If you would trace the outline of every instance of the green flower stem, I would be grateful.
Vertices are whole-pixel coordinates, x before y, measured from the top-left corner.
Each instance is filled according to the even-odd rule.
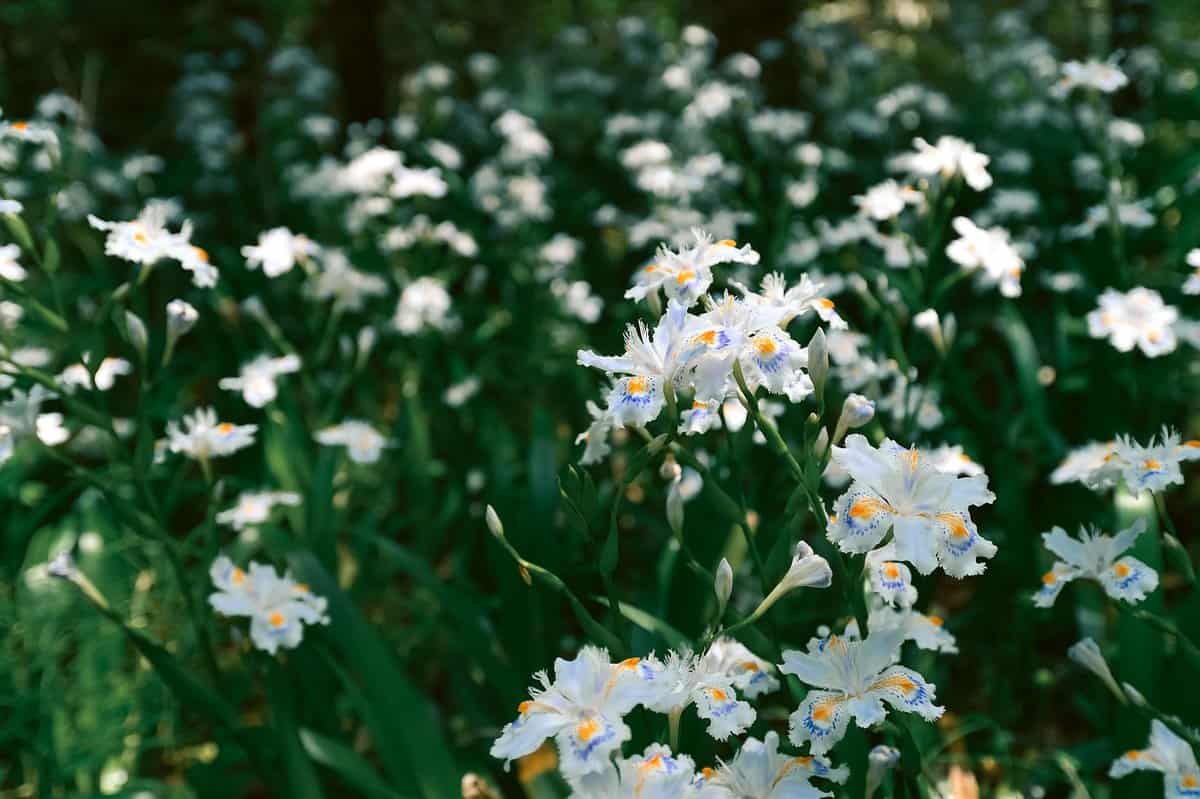
[[[611,654],[625,651],[625,645],[619,637],[598,621],[586,608],[564,581],[551,571],[522,557],[505,536],[494,536],[514,560],[522,577],[528,584],[532,585],[532,577],[536,576],[539,580],[566,597],[576,617],[587,633],[608,648]],[[614,610],[619,614],[619,606],[614,604]]]

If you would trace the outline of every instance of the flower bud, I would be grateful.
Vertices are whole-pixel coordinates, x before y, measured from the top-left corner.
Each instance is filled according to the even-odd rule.
[[[936,310],[929,308],[913,316],[912,321],[914,327],[929,337],[939,352],[945,352],[946,344],[940,319]]]
[[[764,613],[780,598],[791,591],[800,588],[828,588],[832,581],[832,570],[825,558],[815,554],[810,546],[803,541],[796,546],[789,570],[771,592],[766,596],[752,614],[752,618],[758,618]]]
[[[726,558],[722,558],[716,572],[714,582],[714,592],[717,598],[718,604],[717,619],[722,618],[728,602],[731,596],[733,584],[733,573],[731,565]]]
[[[660,467],[659,475],[665,480],[678,480],[683,471],[673,456],[668,454],[664,459]]]
[[[198,313],[195,308],[183,300],[176,299],[169,302],[166,307],[167,315],[167,325],[165,346],[162,355],[162,365],[166,366],[170,361],[178,340],[192,329],[198,320]]]
[[[503,524],[493,506],[487,504],[485,512],[485,518],[488,529],[497,538],[504,538],[504,531]]]
[[[676,539],[682,540],[684,517],[684,497],[681,488],[682,479],[675,479],[669,488],[666,503],[666,518]]]
[[[192,305],[180,299],[174,299],[166,305],[167,317],[167,332],[168,340],[176,340],[187,334],[194,326],[198,320],[198,312]]]
[[[816,437],[813,444],[813,455],[817,458],[822,458],[828,449],[829,443],[829,434],[827,428],[821,428]]]
[[[1126,700],[1125,694],[1118,685],[1098,645],[1092,638],[1088,637],[1081,640],[1068,649],[1068,657],[1100,678],[1108,688],[1123,704]]]
[[[818,328],[814,334],[808,346],[808,373],[814,388],[814,393],[818,400],[822,397],[829,368],[829,358],[826,334],[822,328]]]
[[[836,425],[833,437],[833,444],[837,445],[849,430],[857,429],[867,424],[875,417],[875,403],[861,394],[851,393],[846,397]]]
[[[1148,707],[1148,702],[1141,692],[1129,683],[1122,681],[1121,686],[1129,700],[1134,706],[1142,708]]]
[[[137,352],[139,356],[144,359],[148,345],[148,333],[145,325],[139,317],[130,311],[125,310],[125,331],[127,339]]]
[[[57,578],[70,580],[76,575],[76,568],[73,557],[68,549],[58,552],[54,557],[46,566],[46,573],[50,576]]]
[[[877,745],[870,752],[868,756],[868,770],[866,778],[865,799],[870,799],[882,783],[884,776],[900,762],[901,755],[898,749],[885,745]]]

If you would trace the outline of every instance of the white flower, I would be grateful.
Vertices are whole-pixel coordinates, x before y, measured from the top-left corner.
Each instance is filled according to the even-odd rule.
[[[15,244],[0,246],[0,278],[13,282],[23,282],[27,276],[26,270],[19,264],[18,260],[21,254],[21,248]]]
[[[319,300],[332,299],[334,310],[355,311],[361,310],[366,300],[372,297],[386,295],[388,288],[387,282],[380,276],[355,270],[349,260],[340,250],[325,251],[320,268],[310,279],[308,290],[311,296]]]
[[[679,432],[686,435],[692,435],[703,434],[716,427],[720,428],[721,424],[720,411],[721,404],[717,399],[707,400],[695,399],[690,407],[680,412],[681,418]]]
[[[167,319],[167,334],[169,340],[176,341],[191,330],[198,320],[198,312],[193,306],[181,299],[173,299],[166,305]]]
[[[867,553],[865,565],[869,584],[872,591],[886,603],[903,608],[910,608],[915,602],[918,595],[916,588],[912,584],[912,573],[904,563],[895,560],[894,547],[889,545]]]
[[[1100,678],[1114,695],[1123,700],[1124,693],[1116,681],[1097,643],[1090,637],[1081,640],[1068,649],[1068,657]]]
[[[44,413],[38,415],[35,425],[35,434],[40,441],[47,446],[56,446],[65,442],[69,439],[70,433],[64,424],[64,416],[60,413]]]
[[[1071,451],[1050,475],[1050,481],[1053,485],[1071,482],[1080,482],[1091,487],[1102,487],[1095,483],[1095,478],[1110,462],[1115,456],[1116,441],[1090,442]]]
[[[732,678],[735,688],[748,699],[754,699],[759,696],[779,689],[781,683],[774,675],[774,666],[767,661],[755,655],[745,646],[735,639],[722,637],[714,641],[704,656],[714,670]],[[732,580],[731,570],[728,578]]]
[[[576,444],[584,442],[586,447],[580,459],[581,465],[589,465],[603,461],[611,451],[608,439],[613,423],[607,412],[601,409],[593,402],[588,399],[586,407],[593,420],[586,431],[579,434],[575,440]]]
[[[1059,96],[1065,96],[1075,89],[1080,87],[1108,94],[1114,93],[1129,83],[1128,78],[1116,64],[1113,58],[1105,63],[1092,58],[1086,62],[1068,61],[1062,65],[1062,76],[1054,88],[1054,92]]]
[[[295,648],[302,641],[304,625],[326,624],[330,621],[326,614],[327,600],[312,594],[307,587],[286,576],[280,577],[273,566],[251,562],[248,574],[236,566],[226,556],[219,556],[210,567],[210,576],[217,591],[209,596],[209,603],[219,614],[230,617],[249,616],[251,638],[256,647],[273,655],[281,647],[288,649]]]
[[[1113,451],[1102,468],[1092,475],[1087,482],[1091,488],[1109,487],[1119,480],[1135,495],[1147,490],[1154,492],[1161,491],[1171,485],[1180,485],[1184,482],[1181,467],[1182,462],[1200,459],[1200,440],[1182,441],[1178,433],[1164,427],[1157,440],[1153,438],[1145,445],[1141,445],[1128,436],[1118,436]]]
[[[960,445],[941,445],[941,446],[928,450],[927,454],[935,469],[941,472],[957,476],[976,476],[985,474],[982,466],[965,453]]]
[[[1182,287],[1183,293],[1190,295],[1200,295],[1200,248],[1193,248],[1187,253],[1186,260],[1187,265],[1195,270],[1193,273],[1188,276]]]
[[[13,389],[11,397],[0,405],[0,463],[4,463],[12,456],[15,446],[20,440],[35,436],[46,446],[55,446],[64,442],[69,438],[69,433],[63,425],[63,415],[58,413],[41,413],[42,402],[57,396],[44,389],[41,385],[36,384],[26,392],[21,389]]]
[[[245,401],[252,407],[261,408],[274,400],[277,396],[276,378],[281,375],[298,372],[301,367],[301,359],[293,354],[280,357],[273,357],[263,354],[242,365],[238,377],[222,378],[217,385],[224,390],[240,391]]]
[[[807,543],[800,541],[796,545],[788,571],[765,598],[760,603],[752,614],[756,618],[760,616],[784,595],[799,588],[814,588],[821,589],[828,588],[832,581],[832,570],[827,560],[814,552]]]
[[[638,673],[645,686],[642,702],[649,710],[677,716],[694,703],[699,717],[708,721],[707,733],[717,740],[725,740],[731,735],[742,733],[752,725],[757,714],[747,702],[738,699],[733,676],[725,672],[719,658],[699,657],[688,651],[680,653],[671,651],[663,661],[652,655],[642,660],[638,668]]]
[[[968,218],[959,216],[953,220],[953,225],[960,237],[946,246],[946,253],[949,258],[969,271],[982,269],[980,281],[987,285],[997,285],[1002,295],[1008,297],[1016,297],[1021,295],[1020,278],[1025,265],[1020,255],[1010,242],[1008,232],[998,227],[984,229],[977,226]]]
[[[267,521],[274,506],[279,505],[294,507],[300,505],[301,497],[293,492],[260,491],[256,492],[241,492],[234,506],[217,514],[215,518],[218,523],[228,525],[238,531],[261,524]]]
[[[246,260],[247,268],[254,270],[261,266],[264,274],[271,279],[291,271],[298,260],[306,260],[319,253],[319,247],[305,236],[294,234],[286,227],[277,227],[260,234],[257,245],[248,245],[241,248],[241,254]]]
[[[802,275],[799,283],[789,288],[783,275],[775,271],[763,277],[760,286],[760,292],[755,293],[737,281],[729,282],[742,293],[747,304],[761,310],[771,310],[777,312],[779,325],[785,329],[791,321],[812,311],[833,330],[845,330],[848,326],[836,311],[834,302],[822,294],[823,283],[813,281],[807,273]]]
[[[687,755],[672,755],[669,748],[661,744],[649,744],[642,755],[618,759],[615,764],[608,761],[602,771],[586,774],[571,781],[572,799],[694,799],[698,795],[693,784],[695,778],[694,763]]]
[[[107,357],[102,360],[95,373],[95,389],[101,391],[108,391],[113,387],[117,376],[132,374],[132,364],[123,358]],[[77,388],[81,387],[87,389],[93,389],[91,370],[85,363],[78,363],[68,367],[56,377],[60,386],[66,393],[71,394]]]
[[[779,752],[779,735],[770,730],[761,741],[753,736],[745,740],[733,760],[723,763],[713,772],[706,772],[700,784],[700,798],[705,799],[818,799],[834,795],[811,784],[811,779],[815,777],[842,784],[849,778],[849,770],[844,766],[834,768],[826,758],[815,756],[790,756]]]
[[[413,335],[428,327],[441,331],[452,331],[457,325],[457,320],[451,312],[451,298],[443,283],[437,278],[427,276],[418,278],[403,289],[393,319],[393,326],[403,334]]]
[[[893,608],[877,602],[871,609],[868,618],[868,625],[872,635],[895,631],[902,635],[902,641],[913,641],[920,649],[947,654],[956,654],[958,651],[955,637],[944,627],[944,620],[938,615],[927,615],[911,608]],[[851,619],[847,625],[844,634],[848,640],[856,640],[860,637],[856,620]]]
[[[345,446],[352,461],[362,464],[374,463],[379,460],[382,450],[387,444],[387,439],[366,422],[352,419],[319,431],[314,436],[318,443],[331,446]]]
[[[449,186],[441,176],[441,170],[435,167],[427,169],[415,168],[409,168],[401,165],[393,173],[393,182],[390,192],[393,197],[404,198],[415,196],[426,196],[436,198],[444,197],[447,192]]]
[[[1164,776],[1164,799],[1183,799],[1200,795],[1200,772],[1194,752],[1187,742],[1174,733],[1161,720],[1155,719],[1151,723],[1151,732],[1148,749],[1142,750],[1130,750],[1113,762],[1109,772],[1110,777],[1121,778],[1136,770],[1151,770],[1161,772]]]
[[[536,751],[547,738],[554,737],[558,747],[560,769],[565,777],[574,778],[605,770],[611,757],[632,734],[622,717],[642,701],[646,684],[638,673],[641,662],[636,658],[612,664],[605,650],[586,645],[573,660],[555,659],[553,682],[544,671],[533,675],[540,687],[529,688],[530,698],[519,705],[517,719],[506,725],[490,750],[491,756],[510,762]]]
[[[1066,583],[1081,578],[1096,580],[1110,597],[1135,604],[1158,586],[1158,574],[1145,563],[1131,556],[1121,556],[1145,529],[1145,521],[1140,519],[1130,527],[1114,536],[1107,535],[1094,528],[1090,530],[1081,527],[1078,538],[1072,538],[1059,526],[1042,535],[1045,546],[1060,558],[1042,578],[1042,587],[1034,596],[1034,604],[1040,607],[1051,607]]]
[[[457,408],[462,406],[478,393],[481,383],[477,376],[472,375],[447,387],[442,396],[443,400],[448,406]]]
[[[923,138],[913,139],[916,152],[903,155],[895,160],[895,165],[900,169],[927,176],[940,175],[944,180],[960,175],[971,188],[981,192],[992,185],[992,178],[986,169],[990,157],[978,152],[968,141],[952,136],[941,136],[935,145],[931,145]]]
[[[916,713],[930,721],[940,718],[944,709],[933,704],[936,689],[917,672],[895,664],[904,635],[898,629],[871,634],[863,641],[846,641],[836,637],[811,643],[808,652],[784,651],[781,671],[797,676],[803,683],[814,687],[790,718],[790,738],[797,747],[807,742],[813,755],[823,755],[843,736],[852,717],[862,729],[884,722],[887,714],[886,704],[897,710]]]
[[[229,455],[254,443],[257,425],[237,425],[227,422],[219,422],[216,412],[211,408],[200,408],[189,416],[183,416],[182,425],[175,421],[168,422],[166,430],[169,448],[171,452],[184,454],[194,459],[201,460]]]
[[[625,334],[625,353],[621,356],[601,356],[589,350],[578,350],[577,362],[581,365],[603,370],[610,375],[625,375],[616,380],[607,398],[607,416],[614,427],[644,426],[658,416],[664,405],[664,384],[677,382],[692,353],[686,350],[685,330],[694,322],[682,304],[672,299],[652,334],[642,321],[627,327]]]
[[[884,221],[897,217],[907,205],[919,206],[925,201],[923,195],[910,187],[901,186],[892,178],[869,188],[865,194],[853,196],[853,201],[859,208],[861,213],[877,221]]]
[[[866,778],[865,799],[871,799],[882,783],[883,778],[887,772],[894,768],[901,761],[901,754],[899,750],[893,747],[885,745],[877,745],[871,749],[868,755],[868,772]]]
[[[209,262],[209,254],[203,249],[186,242],[179,242],[167,252],[169,256],[175,258],[183,269],[191,273],[193,284],[200,288],[211,288],[216,285],[219,275],[219,270]]]
[[[685,307],[691,307],[712,285],[712,266],[724,263],[758,264],[760,255],[748,245],[738,248],[733,240],[713,242],[710,236],[696,228],[693,233],[696,242],[690,247],[681,247],[677,252],[663,245],[659,248],[655,262],[644,267],[636,276],[635,285],[624,294],[626,298],[640,300],[661,287],[669,299],[679,300]]]
[[[16,200],[4,198],[0,198],[0,214],[19,214],[22,212],[24,207],[22,203]]]
[[[105,253],[138,264],[151,265],[165,257],[176,257],[184,247],[190,247],[190,228],[186,223],[179,233],[172,233],[166,229],[166,210],[160,206],[147,206],[135,220],[123,222],[113,222],[102,220],[92,215],[88,216],[89,224],[94,228],[108,232],[105,243]]]
[[[1107,338],[1118,351],[1129,352],[1136,346],[1148,357],[1157,357],[1171,352],[1177,347],[1177,337],[1174,326],[1179,317],[1177,309],[1164,303],[1160,294],[1152,289],[1137,287],[1125,294],[1109,288],[1101,294],[1097,309],[1087,314],[1088,331],[1092,338]]]
[[[980,535],[970,516],[970,507],[993,502],[996,496],[987,488],[987,475],[960,477],[937,471],[928,457],[915,448],[907,450],[888,438],[876,450],[863,435],[848,435],[845,447],[834,447],[832,457],[855,481],[837,501],[826,534],[845,552],[865,552],[876,547],[892,530],[895,559],[911,563],[923,574],[929,574],[940,565],[947,574],[956,578],[982,573],[986,565],[977,559],[993,557],[997,547]]]

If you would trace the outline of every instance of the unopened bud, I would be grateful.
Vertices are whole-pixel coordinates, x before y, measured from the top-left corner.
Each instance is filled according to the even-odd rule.
[[[646,446],[647,453],[652,456],[656,455],[666,444],[670,437],[667,433],[663,433],[651,440]]]
[[[829,445],[829,434],[827,429],[823,428],[818,432],[813,444],[813,455],[818,458],[824,457]]]
[[[752,614],[752,618],[758,618],[784,595],[798,588],[828,588],[832,582],[832,570],[825,558],[815,554],[810,546],[804,542],[800,542],[796,547],[791,564],[788,571],[776,586],[762,601]]]
[[[194,326],[198,319],[198,312],[192,305],[180,299],[176,299],[169,302],[166,307],[167,317],[166,339],[162,359],[164,367],[170,361],[178,340],[188,333]]]
[[[126,336],[129,342],[137,352],[140,358],[144,358],[148,347],[148,335],[146,327],[142,320],[135,314],[130,311],[126,310],[124,319]]]
[[[878,745],[870,751],[868,758],[868,769],[865,788],[865,799],[870,799],[882,783],[884,776],[900,762],[901,754],[898,749],[885,745]]]
[[[494,508],[488,503],[485,512],[485,518],[488,529],[496,538],[504,538],[504,528],[501,520]]]
[[[731,596],[733,584],[733,569],[726,558],[722,558],[716,572],[714,582],[714,590],[718,603],[717,619],[722,618],[728,602]]]
[[[857,429],[867,424],[875,417],[875,403],[861,394],[851,393],[846,397],[836,425],[833,437],[833,444],[837,445],[849,430]]]
[[[1090,637],[1081,640],[1068,649],[1068,657],[1100,678],[1108,688],[1123,704],[1127,699],[1118,685],[1097,643]]]
[[[684,499],[681,487],[682,479],[676,479],[672,483],[668,491],[666,503],[666,518],[676,539],[682,540],[684,519]]]
[[[814,334],[808,346],[808,372],[813,384],[815,396],[819,399],[822,397],[829,368],[829,356],[826,335],[822,328],[818,328]]]
[[[665,480],[677,480],[683,471],[673,456],[669,454],[663,461],[660,467],[660,477]]]
[[[489,784],[484,778],[475,773],[466,773],[461,780],[461,793],[463,799],[499,799],[499,795],[494,787]]]
[[[166,305],[167,317],[167,330],[168,340],[177,339],[187,334],[194,327],[198,320],[198,312],[192,305],[181,299],[173,299]]]
[[[914,327],[929,337],[939,352],[945,352],[946,343],[940,318],[936,310],[930,308],[913,315],[912,322]]]

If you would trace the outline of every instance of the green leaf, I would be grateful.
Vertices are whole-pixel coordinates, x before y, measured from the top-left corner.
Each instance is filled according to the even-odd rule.
[[[273,661],[271,665],[271,677],[267,682],[267,690],[276,734],[281,746],[282,759],[291,795],[297,799],[324,799],[319,777],[302,744],[298,727],[295,720],[292,694],[293,688],[279,664]]]
[[[689,648],[691,643],[689,638],[664,620],[644,610],[624,602],[618,602],[619,613],[628,620],[649,633],[660,636],[671,648],[679,650]],[[594,599],[607,607],[609,603],[607,597],[598,596]]]
[[[57,243],[53,238],[47,241],[43,258],[43,267],[46,272],[52,274],[57,272],[60,261],[60,252]]]
[[[304,750],[312,759],[335,772],[348,784],[368,795],[382,799],[402,799],[401,795],[389,787],[376,772],[373,766],[353,750],[338,741],[306,728],[299,730],[299,738]]]
[[[297,551],[288,558],[293,572],[328,600],[331,622],[323,632],[333,643],[349,673],[344,675],[351,683],[349,688],[362,692],[364,716],[382,762],[395,783],[406,786],[427,799],[438,799],[456,795],[460,788],[458,776],[437,715],[431,702],[415,688],[393,653],[314,556],[309,552]]]

